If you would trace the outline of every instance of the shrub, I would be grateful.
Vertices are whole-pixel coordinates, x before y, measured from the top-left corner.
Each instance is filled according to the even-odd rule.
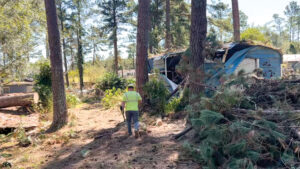
[[[168,113],[176,113],[184,110],[184,109],[188,103],[188,94],[189,90],[183,90],[181,95],[179,96],[181,97],[175,97],[170,100],[166,106],[165,110],[167,114]]]
[[[103,91],[110,90],[114,88],[116,89],[120,89],[124,90],[126,87],[127,83],[125,79],[123,78],[117,77],[119,76],[113,73],[109,73],[107,74],[106,74],[102,80],[97,84],[96,88],[97,88]]]
[[[122,99],[124,91],[120,89],[112,88],[114,89],[110,89],[106,90],[104,96],[101,101],[103,106],[106,108],[112,108],[114,107],[122,101]]]
[[[74,95],[70,94],[67,94],[66,97],[67,106],[68,108],[72,108],[79,104],[80,103],[80,99]]]
[[[29,146],[31,143],[31,141],[29,137],[27,137],[25,129],[23,127],[19,127],[15,130],[14,135],[16,138],[20,146],[25,147]]]
[[[40,101],[41,106],[45,109],[49,110],[51,109],[52,101],[51,76],[51,68],[49,62],[42,62],[44,63],[40,63],[40,70],[39,74],[35,75],[34,80],[35,78],[35,82],[34,89],[39,95]]]
[[[165,108],[167,101],[167,99],[166,99],[169,93],[163,82],[156,79],[152,79],[154,80],[150,80],[149,82],[145,84],[144,89],[145,94],[146,98],[146,101],[149,105],[151,107],[150,112],[151,115],[164,115],[165,113]]]

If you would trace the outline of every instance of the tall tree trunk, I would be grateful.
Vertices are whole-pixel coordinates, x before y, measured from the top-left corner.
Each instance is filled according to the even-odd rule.
[[[71,70],[74,70],[74,68],[75,62],[74,64],[75,60],[75,59],[73,51],[72,42],[70,42],[70,48],[71,62]]]
[[[67,111],[65,91],[63,72],[62,54],[61,50],[60,39],[59,28],[58,28],[56,8],[55,1],[51,0],[45,0],[46,15],[47,19],[47,24],[49,39],[50,54],[52,81],[53,103],[53,121],[50,127],[47,131],[50,132],[54,132],[63,127],[67,122]]]
[[[61,32],[62,36],[63,48],[64,64],[65,70],[65,74],[66,84],[68,88],[69,86],[68,70],[67,60],[66,47],[66,46],[64,34],[64,22],[63,15],[62,4],[59,5],[60,9],[61,19],[60,18],[61,24]]]
[[[238,0],[232,0],[232,10],[233,20],[234,36],[234,41],[236,42],[240,41],[240,20],[239,9]]]
[[[68,70],[68,66],[66,52],[66,47],[65,40],[63,37],[63,48],[64,62],[65,70],[65,74],[66,84],[68,88],[70,84],[69,83]]]
[[[94,66],[95,65],[96,57],[96,46],[94,40],[93,40],[92,44],[93,42],[93,58],[92,65]]]
[[[169,51],[171,47],[171,40],[170,25],[170,0],[166,0],[166,37],[165,48]]]
[[[114,64],[113,66],[114,72],[117,76],[118,74],[118,65],[119,67],[118,62],[118,41],[117,32],[118,28],[116,14],[116,4],[114,3],[118,3],[114,1],[113,19],[114,25],[113,36],[114,52]]]
[[[80,90],[82,93],[83,87],[84,89],[83,76],[83,56],[82,51],[81,36],[81,28],[79,28],[79,30],[77,32],[77,41],[78,45],[77,60],[77,65],[79,73],[80,85]]]
[[[114,46],[114,64],[113,69],[114,67],[114,72],[117,76],[118,74],[118,64],[119,66],[118,61],[118,47],[117,32],[117,28],[115,28],[113,33],[114,35],[113,39],[114,38],[113,42]]]
[[[45,41],[46,47],[45,45],[46,51],[46,58],[49,59],[50,57],[49,42],[48,44],[49,40],[48,37],[48,33],[46,33],[46,43]]]
[[[189,63],[191,64],[193,70],[190,74],[191,85],[191,89],[192,93],[196,94],[200,94],[204,90],[203,86],[202,86],[197,83],[203,83],[204,77],[204,71],[205,49],[205,45],[207,30],[207,18],[206,14],[207,0],[192,0],[192,4],[191,25],[190,46],[191,48],[191,55]]]
[[[79,73],[80,85],[80,90],[82,93],[83,87],[84,89],[83,72],[83,56],[82,41],[81,37],[82,35],[81,15],[81,8],[80,3],[81,2],[77,1],[77,11],[78,9],[77,13],[78,11],[77,15],[78,14],[77,37],[78,48],[77,55],[77,65]]]
[[[144,99],[145,98],[144,91],[143,93],[143,88],[144,84],[148,81],[148,68],[147,64],[148,54],[149,32],[150,25],[150,16],[149,18],[150,10],[150,0],[139,0],[138,15],[137,39],[137,50],[136,59],[136,80],[137,90],[141,95]]]

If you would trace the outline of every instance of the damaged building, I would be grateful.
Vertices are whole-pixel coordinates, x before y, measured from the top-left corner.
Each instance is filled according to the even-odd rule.
[[[282,53],[278,50],[273,48],[261,45],[255,45],[247,43],[231,43],[226,46],[222,49],[218,50],[215,55],[214,61],[205,60],[205,71],[208,72],[213,69],[214,74],[207,81],[208,84],[216,86],[219,84],[219,78],[225,74],[228,75],[234,74],[243,69],[246,73],[252,73],[254,70],[259,69],[262,71],[262,76],[267,79],[273,79],[280,78],[282,73],[281,69],[281,65],[283,61]],[[176,67],[179,63],[184,53],[183,51],[166,54],[149,59],[149,70],[150,72],[156,69],[159,70],[160,74],[166,77],[170,80],[176,84],[179,84],[184,78],[176,71]],[[214,66],[217,62],[223,64],[216,69]]]

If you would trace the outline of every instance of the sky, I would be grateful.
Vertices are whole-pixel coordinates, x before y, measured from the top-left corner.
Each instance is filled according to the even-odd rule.
[[[273,14],[277,13],[278,14],[282,17],[284,17],[284,13],[285,7],[293,0],[239,0],[239,6],[240,10],[244,12],[249,18],[248,19],[249,25],[253,25],[258,26],[256,25],[261,25],[261,26],[268,22],[270,22],[272,19]],[[231,5],[231,0],[220,0],[223,2]],[[295,0],[299,3],[300,3],[300,0]],[[208,0],[209,4],[211,0]]]
[[[239,0],[239,6],[240,10],[244,12],[248,17],[248,24],[251,26],[258,26],[258,25],[262,26],[267,23],[273,20],[272,16],[276,13],[280,15],[282,17],[284,17],[284,12],[285,8],[292,0]],[[126,48],[120,46],[119,51],[120,49],[120,54],[122,58],[127,58],[128,55],[126,51]],[[100,51],[101,55],[105,57],[109,56],[112,51],[113,50],[109,50],[107,51]],[[231,8],[231,0],[220,0],[222,2],[229,4]],[[92,56],[92,54],[91,53],[86,56],[86,60],[90,60]],[[126,39],[126,38],[127,34],[123,32],[122,35],[118,36],[123,37]],[[39,46],[39,49],[43,50],[43,53],[46,53],[44,49],[44,46]],[[122,44],[126,46],[126,41],[125,39],[125,42],[121,42],[118,44]],[[208,0],[208,4],[211,4],[211,0]],[[190,3],[191,0],[185,0]],[[300,3],[300,0],[295,0],[299,3]]]

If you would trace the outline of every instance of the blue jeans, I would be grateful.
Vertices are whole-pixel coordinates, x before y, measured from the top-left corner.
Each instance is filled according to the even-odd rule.
[[[139,122],[138,120],[139,116],[139,112],[137,111],[126,111],[126,117],[128,129],[128,133],[131,135],[132,134],[131,125],[132,120],[133,120],[134,126],[135,131],[138,131],[139,129]]]

